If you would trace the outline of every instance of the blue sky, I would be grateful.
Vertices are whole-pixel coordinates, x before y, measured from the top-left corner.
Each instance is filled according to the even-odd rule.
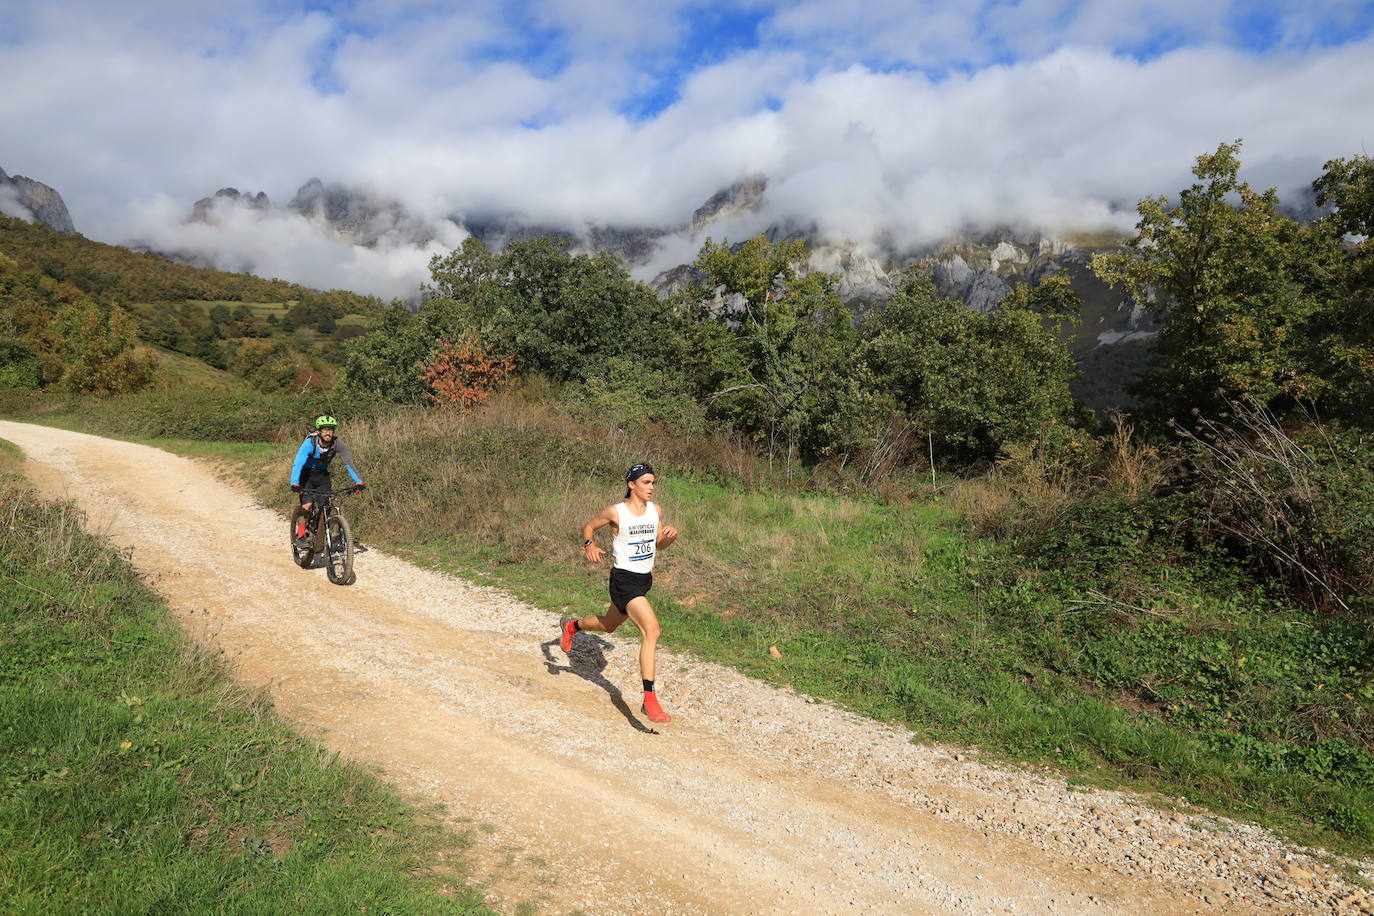
[[[832,236],[919,246],[959,228],[996,223],[1044,227],[1120,224],[1135,199],[1180,188],[1196,155],[1240,137],[1248,177],[1286,192],[1311,182],[1324,161],[1374,147],[1374,1],[1257,2],[1062,0],[872,0],[848,5],[826,0],[548,0],[440,2],[429,0],[224,0],[209,7],[168,0],[0,0],[0,168],[58,187],[83,233],[111,242],[136,238],[236,252],[225,263],[263,262],[321,285],[331,271],[351,272],[376,286],[410,284],[428,253],[398,250],[390,259],[315,244],[302,226],[247,227],[239,234],[191,239],[181,222],[193,201],[227,185],[285,202],[312,175],[369,190],[428,220],[445,221],[444,242],[459,238],[464,214],[507,212],[547,224],[675,225],[718,188],[756,174],[769,178],[768,203],[758,219],[804,222]]]

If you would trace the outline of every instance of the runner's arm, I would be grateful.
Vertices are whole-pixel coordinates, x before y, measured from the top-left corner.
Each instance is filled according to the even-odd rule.
[[[660,550],[665,549],[674,543],[680,533],[673,526],[666,524],[663,520],[665,515],[660,507],[659,512],[660,525],[658,537],[656,541],[656,547]]]
[[[593,541],[593,536],[597,530],[603,527],[614,524],[616,518],[614,506],[609,506],[599,514],[585,524],[582,529],[582,547],[585,558],[594,563],[599,563],[606,552]]]

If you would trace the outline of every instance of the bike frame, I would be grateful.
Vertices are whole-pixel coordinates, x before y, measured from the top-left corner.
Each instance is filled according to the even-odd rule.
[[[316,491],[304,491],[302,495],[306,496],[314,504],[307,519],[307,529],[317,541],[323,540],[326,551],[331,549],[332,545],[327,522],[330,517],[341,513],[341,509],[334,501],[334,497],[355,492],[352,488],[344,490]]]

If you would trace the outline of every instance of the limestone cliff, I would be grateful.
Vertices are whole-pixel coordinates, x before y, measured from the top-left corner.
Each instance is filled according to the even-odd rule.
[[[74,234],[75,227],[61,195],[53,188],[41,182],[19,175],[9,176],[0,168],[0,213],[43,224],[56,231]]]

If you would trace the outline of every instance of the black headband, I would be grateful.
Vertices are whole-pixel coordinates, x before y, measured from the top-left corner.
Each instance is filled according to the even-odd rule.
[[[626,482],[628,483],[645,475],[655,473],[651,465],[641,463],[637,463],[629,468],[626,475]],[[627,485],[625,498],[630,497],[630,490]]]

